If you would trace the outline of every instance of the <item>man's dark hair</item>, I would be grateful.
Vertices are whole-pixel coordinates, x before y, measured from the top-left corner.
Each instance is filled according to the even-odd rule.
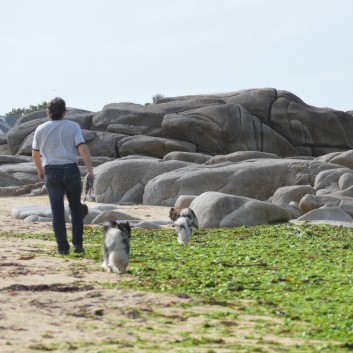
[[[66,105],[65,101],[61,98],[55,97],[57,98],[52,99],[48,104],[48,114],[50,119],[53,120],[58,120],[62,119],[66,111]]]

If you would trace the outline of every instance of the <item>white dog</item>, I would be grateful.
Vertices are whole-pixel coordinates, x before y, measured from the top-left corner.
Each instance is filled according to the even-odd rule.
[[[190,223],[189,218],[182,216],[184,217],[179,217],[173,224],[176,229],[178,236],[178,243],[180,244],[184,244],[184,245],[188,243],[192,234],[192,229]]]
[[[123,274],[127,273],[127,267],[129,262],[130,244],[129,244],[131,236],[131,228],[129,222],[125,223],[118,223],[114,221],[110,221],[105,223],[103,227],[104,231],[104,243],[102,248],[104,261],[101,267],[110,272],[118,272],[119,274]]]
[[[199,228],[197,217],[192,209],[190,208],[179,209],[175,208],[171,208],[169,214],[170,218],[174,221],[173,226],[175,227],[178,234],[178,242],[181,244],[187,244],[189,241],[192,234],[192,227]]]

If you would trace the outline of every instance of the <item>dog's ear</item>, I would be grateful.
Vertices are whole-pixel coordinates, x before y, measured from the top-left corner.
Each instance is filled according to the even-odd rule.
[[[131,229],[132,227],[129,223],[129,222],[126,223],[127,227],[127,229],[129,236],[129,240],[131,237]]]
[[[114,221],[110,220],[112,221],[106,221],[103,225],[104,232],[106,232],[109,230],[107,229],[113,228],[117,228],[117,224],[118,225],[116,221],[112,220]]]
[[[105,234],[111,227],[111,223],[110,222],[106,222],[103,224],[103,229]]]
[[[130,228],[129,222],[125,222],[127,223],[118,223],[117,225],[118,229],[122,231],[126,230]]]
[[[129,223],[130,222],[125,222],[127,223],[118,223],[118,229],[122,231],[124,233],[128,233],[130,239],[131,235],[131,227]]]
[[[112,228],[117,228],[118,227],[118,223],[116,221],[113,220],[111,221],[110,222]]]

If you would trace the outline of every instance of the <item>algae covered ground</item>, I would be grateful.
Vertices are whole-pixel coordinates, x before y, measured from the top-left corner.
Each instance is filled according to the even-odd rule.
[[[107,289],[121,288],[158,293],[171,293],[181,298],[195,298],[209,308],[222,307],[222,311],[200,311],[189,304],[185,304],[183,314],[176,317],[166,317],[154,310],[136,310],[131,314],[140,320],[140,328],[151,317],[163,324],[163,331],[173,320],[186,321],[185,316],[203,320],[194,335],[180,333],[182,338],[169,342],[168,351],[181,352],[348,352],[353,350],[353,231],[348,228],[319,225],[306,225],[283,224],[252,227],[243,227],[220,229],[195,230],[188,246],[177,244],[175,231],[171,229],[132,229],[131,254],[128,277],[115,283],[98,282],[101,287]],[[101,262],[102,231],[100,227],[85,228],[85,259]],[[241,323],[250,318],[252,322],[251,334],[244,333],[235,344],[231,339],[241,327]],[[142,339],[139,351],[159,351],[157,346],[144,345]],[[95,352],[121,352],[112,346]],[[76,260],[80,257],[73,253],[66,258]],[[52,256],[58,256],[53,247]],[[44,236],[25,235],[32,238]],[[135,351],[130,347],[127,351]]]

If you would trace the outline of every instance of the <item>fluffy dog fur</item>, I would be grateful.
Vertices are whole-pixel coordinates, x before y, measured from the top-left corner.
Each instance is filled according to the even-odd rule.
[[[175,208],[171,208],[169,214],[171,220],[175,222],[178,218],[183,217],[184,217],[188,218],[190,226],[196,228],[197,230],[199,226],[197,217],[193,210],[190,208],[185,208],[181,209]]]
[[[177,209],[179,208],[171,208],[169,214],[170,218],[174,221],[173,225],[176,229],[178,236],[178,242],[181,244],[187,244],[189,241],[192,234],[192,227],[198,228],[198,221],[197,217],[194,212],[191,208]]]
[[[102,248],[104,261],[101,267],[110,272],[118,272],[119,274],[123,274],[127,273],[127,268],[129,261],[130,246],[129,243],[131,236],[131,228],[129,222],[125,223],[118,223],[114,221],[110,221],[105,223],[103,227],[104,231],[104,243]]]
[[[187,217],[179,217],[174,223],[173,225],[177,231],[178,237],[177,239],[179,244],[183,244],[184,245],[188,243],[192,234],[192,229],[190,225],[189,220]]]

